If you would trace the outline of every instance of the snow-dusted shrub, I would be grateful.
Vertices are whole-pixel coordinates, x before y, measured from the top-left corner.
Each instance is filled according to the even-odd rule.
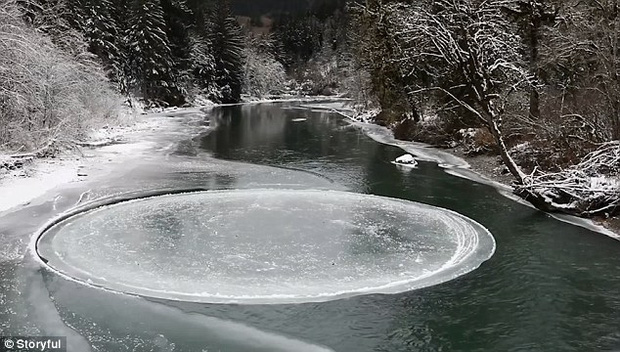
[[[341,86],[346,95],[345,96],[351,99],[354,110],[359,113],[370,110],[379,109],[379,104],[375,95],[369,87],[371,78],[369,73],[364,69],[350,60],[344,68],[344,77],[341,83]]]
[[[243,89],[243,93],[250,96],[260,98],[268,96],[281,94],[285,89],[287,81],[286,73],[282,64],[276,60],[273,50],[273,42],[271,38],[267,37],[261,37],[259,38],[248,38],[245,49],[245,76]]]
[[[496,145],[492,135],[486,128],[469,128],[465,129],[461,129],[458,131],[459,139],[465,150],[465,153],[469,155],[474,155],[488,152],[492,151],[496,149]]]
[[[259,54],[258,56],[248,57],[246,65],[245,78],[245,93],[253,96],[262,97],[270,95],[279,94],[283,92],[286,81],[286,76],[284,68],[281,64],[274,59]]]
[[[15,0],[0,0],[0,149],[25,152],[42,149],[46,149],[53,144],[71,143],[96,121],[113,118],[116,113],[117,98],[109,86],[104,74],[88,53],[81,51],[78,57],[66,53],[53,44],[50,38],[35,29],[27,27],[23,22]]]
[[[338,63],[335,57],[320,54],[308,62],[301,72],[301,76],[304,82],[308,82],[307,93],[310,95],[334,95],[337,89],[340,85],[341,77],[340,71],[338,68]]]

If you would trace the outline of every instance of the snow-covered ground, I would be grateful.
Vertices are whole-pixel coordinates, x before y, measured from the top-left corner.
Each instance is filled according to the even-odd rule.
[[[112,166],[126,162],[133,158],[141,158],[151,148],[155,148],[153,137],[168,130],[173,122],[170,116],[177,109],[167,109],[156,113],[146,114],[140,110],[136,111],[131,123],[124,126],[108,127],[92,131],[88,138],[78,150],[64,152],[54,158],[42,159],[36,159],[22,168],[5,173],[0,175],[0,213],[21,206],[26,205],[34,199],[59,186],[76,182],[80,182],[103,176],[112,169]],[[0,159],[8,157],[0,155]]]
[[[304,96],[284,95],[276,97],[268,98],[243,97],[243,102],[238,104],[232,104],[230,105],[249,104],[280,103],[291,102],[299,102],[303,103],[302,109],[309,108],[313,104],[320,108],[334,104],[337,106],[342,106],[342,102],[351,100],[337,96]],[[319,104],[319,102],[327,102],[325,101],[336,102],[334,103],[329,103]]]
[[[59,186],[91,179],[103,175],[110,170],[112,165],[122,163],[134,158],[138,158],[155,145],[152,140],[153,136],[167,130],[172,122],[169,115],[179,111],[189,113],[196,110],[213,108],[217,105],[205,98],[197,98],[194,103],[201,107],[181,110],[174,108],[152,111],[147,114],[139,105],[131,112],[129,117],[125,116],[124,120],[131,122],[122,126],[108,127],[92,131],[80,149],[75,151],[67,151],[54,158],[44,159],[36,159],[20,168],[9,172],[0,173],[0,213],[21,206],[26,205],[34,199]],[[248,103],[256,104],[265,103],[301,101],[307,103],[323,101],[331,97],[284,97],[280,99],[254,99]],[[9,159],[11,156],[0,154],[0,160]]]

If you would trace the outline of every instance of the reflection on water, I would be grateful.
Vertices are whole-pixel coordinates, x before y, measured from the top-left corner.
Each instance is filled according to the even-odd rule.
[[[216,129],[201,140],[200,147],[212,153],[214,157],[229,160],[248,161],[261,164],[300,169],[323,176],[357,190],[363,190],[369,187],[363,171],[370,152],[372,156],[381,146],[365,137],[362,132],[341,119],[334,118],[328,114],[313,113],[305,110],[295,109],[284,109],[275,105],[247,105],[215,110],[211,118]],[[301,116],[307,120],[296,122]]]

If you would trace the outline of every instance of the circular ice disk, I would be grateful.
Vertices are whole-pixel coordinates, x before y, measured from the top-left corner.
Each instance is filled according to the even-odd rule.
[[[335,191],[246,190],[186,193],[138,199],[105,206],[78,214],[54,225],[40,237],[37,247],[38,253],[56,271],[84,283],[113,290],[152,297],[187,301],[225,303],[283,303],[323,301],[367,293],[397,293],[441,283],[471,271],[491,257],[495,249],[494,239],[485,228],[473,221],[452,211],[413,202],[375,196]]]

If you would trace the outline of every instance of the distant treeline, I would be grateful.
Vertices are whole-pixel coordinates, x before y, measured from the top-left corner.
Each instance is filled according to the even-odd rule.
[[[273,59],[290,71],[302,66],[320,51],[325,41],[335,42],[336,38],[334,27],[344,28],[343,16],[345,1],[316,0],[306,3],[306,11],[287,13],[287,8],[302,9],[301,3],[295,6],[266,1],[263,6],[277,6],[279,11],[271,13],[274,20],[274,33],[259,40],[249,39],[237,23],[229,1],[209,0],[18,0],[26,22],[50,36],[54,42],[67,51],[75,51],[81,43],[67,40],[68,33],[78,33],[86,43],[88,51],[96,55],[121,94],[140,98],[151,104],[162,105],[183,105],[198,94],[217,102],[230,103],[239,101],[243,92],[250,93],[257,90],[246,86],[255,74],[248,71],[249,55],[268,55],[259,59],[268,60],[271,72],[276,66]],[[273,72],[280,78],[281,72]]]
[[[251,16],[258,16],[268,14],[275,15],[288,13],[289,14],[297,14],[310,12],[324,18],[330,15],[337,9],[343,9],[346,4],[347,0],[232,0],[231,7],[235,15]]]
[[[308,0],[254,0],[256,1],[248,0],[231,0],[231,6],[232,10],[235,15],[251,16],[258,16],[271,13],[278,12],[298,13],[307,11],[309,8],[309,4]]]

